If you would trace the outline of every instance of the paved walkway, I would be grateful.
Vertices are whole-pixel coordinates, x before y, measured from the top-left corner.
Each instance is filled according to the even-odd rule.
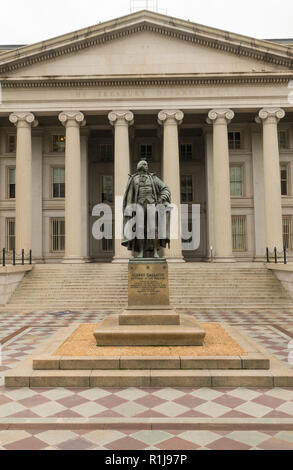
[[[293,389],[190,389],[176,388],[154,389],[119,389],[107,388],[86,390],[82,389],[5,389],[2,381],[6,371],[15,366],[58,329],[68,325],[73,321],[89,323],[100,321],[107,312],[78,313],[62,312],[51,313],[37,312],[28,314],[18,313],[0,313],[0,340],[2,347],[2,365],[0,369],[0,449],[163,449],[293,449]],[[252,337],[256,339],[281,361],[288,363],[288,345],[293,339],[293,312],[287,311],[257,311],[252,312],[214,311],[196,315],[201,322],[222,321],[239,326]]]

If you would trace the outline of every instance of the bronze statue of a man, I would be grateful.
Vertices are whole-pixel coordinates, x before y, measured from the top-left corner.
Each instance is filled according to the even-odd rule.
[[[165,221],[166,225],[164,232],[164,238],[160,238],[160,232],[158,229],[158,214],[156,214],[154,237],[149,239],[147,228],[148,226],[148,218],[147,216],[148,206],[155,208],[159,205],[168,208],[171,202],[171,194],[169,188],[154,174],[148,172],[148,163],[143,160],[138,163],[136,174],[130,176],[124,196],[123,207],[123,230],[124,238],[121,244],[130,250],[138,253],[138,258],[143,258],[145,252],[152,252],[154,258],[159,258],[159,248],[162,247],[170,246],[170,211],[166,210],[166,217]],[[138,204],[143,210],[144,215],[143,225],[144,235],[143,239],[134,238],[130,240],[126,237],[125,228],[127,222],[131,219],[131,215],[125,215],[125,210],[129,205]]]

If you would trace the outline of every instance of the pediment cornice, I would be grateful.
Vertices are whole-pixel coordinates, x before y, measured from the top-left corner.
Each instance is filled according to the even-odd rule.
[[[100,88],[109,87],[119,88],[124,87],[169,87],[175,86],[179,87],[198,86],[221,86],[246,85],[260,85],[275,84],[273,85],[288,84],[292,79],[292,73],[286,73],[248,74],[238,74],[199,75],[170,76],[166,77],[154,76],[136,76],[92,77],[94,76],[86,77],[35,77],[5,78],[1,79],[2,88],[83,88],[96,87]]]
[[[143,11],[62,36],[46,41],[21,48],[1,54],[0,63],[0,73],[5,75],[34,64],[53,60],[58,57],[79,52],[90,47],[116,40],[144,31],[148,31],[172,38],[229,53],[254,59],[259,61],[293,69],[293,48],[247,37],[211,28],[147,11]]]

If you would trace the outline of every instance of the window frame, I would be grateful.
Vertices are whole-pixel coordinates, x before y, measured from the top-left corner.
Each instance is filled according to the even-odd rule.
[[[285,248],[285,243],[284,220],[289,220],[289,233],[287,234],[289,239],[289,245],[290,246],[286,247],[288,251],[292,252],[292,215],[282,215],[282,229],[283,241],[283,245]]]
[[[58,254],[59,253],[65,253],[65,242],[66,244],[65,235],[65,217],[50,217],[50,252]],[[54,242],[53,223],[55,222],[64,222],[64,235],[58,235],[58,237],[63,237],[64,239],[64,250],[62,249],[54,250]]]
[[[194,199],[194,175],[192,174],[180,174],[180,196],[181,204],[189,204],[193,203]],[[192,189],[191,193],[192,199],[190,200],[183,201],[182,196],[182,189],[183,187],[182,182],[182,178],[185,177],[191,177],[191,189]]]
[[[105,203],[111,205],[109,206],[113,206],[115,199],[115,192],[114,179],[114,175],[112,174],[102,174],[100,177],[100,199],[102,204],[104,204]],[[112,179],[112,192],[113,190],[112,197],[112,202],[107,201],[103,201],[103,178],[105,177],[111,177]]]
[[[279,151],[286,150],[289,148],[288,143],[288,130],[286,129],[278,129],[278,139]],[[285,146],[281,146],[281,134],[284,133],[285,137]]]
[[[15,247],[15,217],[7,217],[5,220],[5,241],[6,251],[9,253],[11,253]],[[9,232],[9,223],[10,223],[13,222],[14,226],[14,233],[12,236]],[[10,238],[12,237],[14,241],[12,244],[11,250],[10,247]]]
[[[102,163],[113,163],[114,161],[114,146],[112,141],[103,141],[98,143],[98,160]],[[111,159],[103,159],[102,156],[102,150],[101,150],[103,146],[107,146],[111,147]]]
[[[290,195],[290,163],[288,162],[280,162],[280,173],[281,191],[281,197],[289,197]],[[286,167],[286,194],[282,194],[282,180],[283,182],[281,173],[282,172],[281,168],[282,166]]]
[[[194,142],[192,141],[185,141],[185,140],[179,142],[179,148],[180,160],[183,162],[192,162],[194,159]],[[191,158],[183,158],[182,150],[182,146],[190,146],[191,148]]]
[[[241,130],[229,130],[228,133],[228,145],[229,151],[238,151],[243,149],[243,134]],[[239,143],[239,147],[233,146],[232,148],[230,145],[231,141],[229,139],[229,135],[232,134],[239,134],[240,136]],[[232,143],[235,144],[236,140],[234,137]]]
[[[17,138],[17,134],[15,133],[7,133],[6,138],[6,150],[7,154],[16,154]],[[10,151],[9,146],[9,138],[12,137],[15,139],[15,145],[14,150]]]
[[[65,175],[66,170],[65,165],[52,165],[51,168],[51,191],[50,193],[51,199],[56,200],[65,200],[66,182],[66,173]],[[54,183],[54,170],[57,169],[64,169],[64,197],[54,197],[54,184],[58,184],[56,183]],[[63,183],[59,183],[59,185],[61,184]]]
[[[233,213],[231,223],[232,221],[232,249],[234,253],[243,253],[248,251],[247,229],[247,216],[245,215],[234,215]],[[242,234],[233,234],[233,218],[239,218],[243,219],[244,223],[243,225],[244,227],[244,233]],[[242,236],[244,241],[244,247],[243,249],[235,248],[233,247],[234,243],[233,244],[234,239],[234,235],[235,237],[240,236]]]
[[[229,166],[230,186],[230,197],[234,199],[237,198],[241,198],[245,197],[245,163],[236,163],[238,162],[233,163],[230,162]],[[234,167],[239,167],[241,168],[242,184],[242,194],[240,195],[232,195],[231,188],[231,168]],[[236,182],[235,180],[234,183]]]
[[[7,166],[6,169],[6,189],[6,199],[10,200],[15,201],[15,196],[14,198],[10,197],[10,171],[12,170],[16,171],[16,166]],[[16,197],[16,181],[14,184],[15,188],[14,191]],[[16,175],[15,176],[16,178]]]
[[[51,146],[50,144],[51,151],[52,153],[60,155],[61,154],[65,154],[66,136],[65,134],[59,133],[52,133],[51,136]],[[64,150],[60,151],[61,150],[54,150],[54,137],[64,137]]]
[[[145,142],[140,142],[138,145],[138,149],[139,161],[144,160],[145,160],[149,163],[154,161],[154,146],[152,142],[151,143]],[[151,147],[151,157],[142,157],[142,148],[144,145],[147,149],[147,147]]]

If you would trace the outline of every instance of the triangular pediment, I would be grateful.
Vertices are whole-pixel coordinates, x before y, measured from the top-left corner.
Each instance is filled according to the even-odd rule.
[[[0,58],[0,76],[13,78],[26,77],[64,77],[143,76],[187,74],[191,75],[204,74],[261,74],[283,72],[289,72],[293,67],[293,49],[287,46],[254,39],[210,28],[148,11],[142,11],[130,15],[56,38],[2,54]]]

